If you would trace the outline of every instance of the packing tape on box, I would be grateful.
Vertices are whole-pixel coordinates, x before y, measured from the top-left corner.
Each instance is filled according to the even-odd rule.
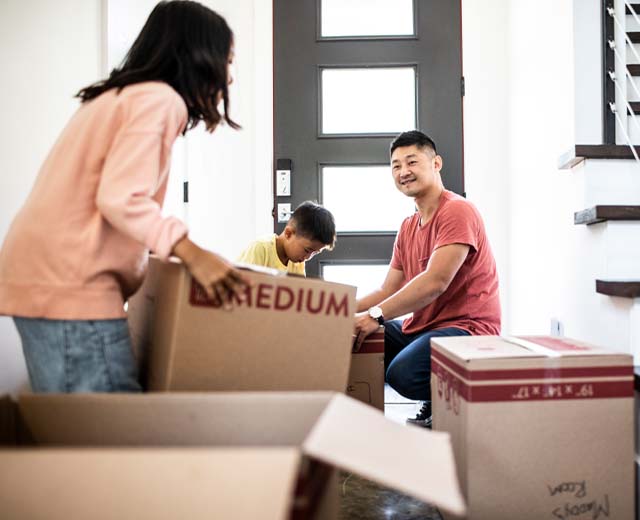
[[[510,343],[515,344],[542,355],[549,357],[560,357],[562,354],[550,348],[545,347],[541,345],[521,338],[511,336],[507,336],[503,338]]]

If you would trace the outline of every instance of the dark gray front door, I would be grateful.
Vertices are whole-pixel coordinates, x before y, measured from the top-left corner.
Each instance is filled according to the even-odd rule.
[[[411,203],[396,192],[388,165],[389,142],[402,131],[418,128],[433,137],[444,160],[443,181],[448,189],[463,194],[462,102],[460,0],[389,0],[394,15],[382,12],[384,23],[372,22],[372,29],[359,27],[367,17],[374,15],[363,0],[362,17],[344,10],[355,3],[336,0],[274,0],[274,155],[276,168],[287,169],[291,160],[290,195],[281,195],[274,171],[275,206],[288,203],[293,208],[307,199],[320,201],[337,216],[338,240],[334,251],[321,253],[306,265],[308,274],[334,279],[358,272],[383,272],[390,259],[395,233],[403,218],[413,211]],[[279,233],[285,225],[275,211],[273,228]],[[396,22],[395,17],[401,10],[405,20]],[[390,27],[395,34],[379,35]]]

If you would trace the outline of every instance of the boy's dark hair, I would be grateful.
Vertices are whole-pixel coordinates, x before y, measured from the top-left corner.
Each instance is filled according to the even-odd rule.
[[[318,241],[332,249],[335,245],[336,235],[334,218],[330,211],[318,204],[312,201],[305,201],[296,208],[291,217],[291,224],[299,235],[309,239]]]
[[[188,123],[185,131],[204,121],[208,131],[212,131],[223,118],[234,129],[240,128],[229,116],[228,81],[227,66],[233,43],[233,34],[225,19],[212,10],[196,2],[188,0],[173,0],[158,2],[119,68],[113,69],[108,78],[97,82],[82,89],[75,95],[85,102],[93,99],[110,89],[117,88],[119,93],[126,86],[147,81],[163,81],[170,85],[184,100],[188,109]],[[217,109],[218,92],[222,94],[224,106],[224,116]]]
[[[411,131],[403,132],[392,141],[390,145],[390,154],[391,156],[396,148],[401,147],[416,145],[419,149],[423,151],[428,148],[432,150],[435,155],[437,151],[435,143],[429,136],[417,130],[413,130]]]

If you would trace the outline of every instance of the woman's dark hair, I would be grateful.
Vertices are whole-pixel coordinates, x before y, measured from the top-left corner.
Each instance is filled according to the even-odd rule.
[[[296,231],[299,235],[312,240],[316,240],[325,245],[330,250],[334,248],[336,237],[335,223],[332,213],[322,206],[312,201],[305,201],[296,208],[291,217],[291,222]]]
[[[400,134],[394,139],[390,145],[390,154],[391,156],[396,148],[401,147],[416,145],[420,150],[431,149],[434,155],[437,154],[437,151],[435,143],[429,136],[417,130],[412,130]]]
[[[212,10],[196,2],[188,0],[173,0],[157,3],[120,67],[113,70],[107,78],[82,89],[76,94],[84,103],[115,87],[120,92],[125,86],[147,81],[164,81],[181,95],[188,108],[188,123],[185,131],[204,121],[208,131],[212,131],[223,118],[234,129],[240,128],[228,115],[228,62],[233,44],[233,34],[225,19]],[[224,115],[220,114],[217,107],[220,94],[224,104]]]

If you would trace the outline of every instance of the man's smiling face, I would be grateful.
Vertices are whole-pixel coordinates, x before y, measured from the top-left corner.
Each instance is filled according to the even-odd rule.
[[[421,149],[415,145],[399,147],[394,150],[391,157],[391,165],[394,181],[398,190],[409,197],[416,198],[426,194],[431,188],[438,185],[439,178],[438,174],[442,165],[442,161],[440,157],[433,152],[430,148]]]

